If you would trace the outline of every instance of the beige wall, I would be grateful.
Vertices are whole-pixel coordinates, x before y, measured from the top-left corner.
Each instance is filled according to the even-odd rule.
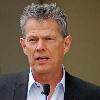
[[[65,58],[66,58],[64,62],[66,66],[66,69],[71,73],[81,78],[97,84],[100,85],[100,77],[99,79],[100,73],[99,74],[100,66],[100,0],[40,0],[43,2],[56,2],[65,12],[69,17],[69,32],[72,36],[73,37],[72,46],[70,51],[68,55],[67,53]],[[8,0],[10,1],[4,0],[0,0],[0,73],[8,73],[17,72],[24,69],[28,66],[27,58],[24,55],[21,48],[20,49],[19,39],[21,31],[20,30],[19,23],[19,19],[22,9],[28,4],[29,4],[34,1],[37,2],[41,2],[38,0]]]

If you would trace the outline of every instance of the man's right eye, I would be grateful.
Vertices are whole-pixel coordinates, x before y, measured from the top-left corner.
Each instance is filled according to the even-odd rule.
[[[35,39],[29,39],[28,41],[30,42],[31,41],[35,41]]]
[[[33,38],[27,40],[30,42],[35,42],[39,39]]]

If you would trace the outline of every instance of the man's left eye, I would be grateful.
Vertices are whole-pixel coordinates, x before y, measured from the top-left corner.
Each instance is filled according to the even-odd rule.
[[[45,39],[47,40],[52,40],[54,39],[49,37],[47,38]]]

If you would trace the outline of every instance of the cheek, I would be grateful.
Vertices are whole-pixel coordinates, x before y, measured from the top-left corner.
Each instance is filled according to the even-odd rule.
[[[58,60],[62,59],[63,61],[64,55],[64,49],[63,45],[57,45],[59,46],[55,46],[52,50],[51,52],[53,57],[54,57],[54,60]]]
[[[34,55],[34,49],[33,49],[30,47],[26,47],[25,52],[25,53],[28,57],[30,60]]]
[[[58,52],[58,54],[57,54],[60,59],[63,59],[64,55],[64,51],[63,47],[59,47]]]

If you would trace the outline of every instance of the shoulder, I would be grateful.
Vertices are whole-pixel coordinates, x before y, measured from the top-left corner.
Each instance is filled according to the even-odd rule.
[[[74,86],[78,87],[76,88],[87,90],[88,93],[88,90],[96,90],[100,91],[100,86],[98,86],[92,83],[86,81],[74,76],[71,76],[70,82],[71,81],[73,85],[74,83]]]
[[[3,100],[12,100],[13,96],[14,96],[15,90],[18,91],[16,90],[20,85],[20,89],[18,90],[23,90],[21,87],[21,86],[25,85],[24,86],[25,89],[27,87],[28,77],[28,71],[23,71],[25,72],[20,72],[15,74],[1,75],[0,76],[0,100],[2,99]]]
[[[7,85],[5,84],[11,85],[15,83],[15,82],[19,80],[19,81],[25,79],[27,76],[28,78],[28,70],[25,71],[12,74],[0,75],[0,87],[3,85]]]
[[[87,98],[91,98],[91,100],[95,100],[92,98],[99,98],[99,99],[96,100],[99,100],[100,99],[100,90],[100,86],[98,86],[89,82],[83,80],[77,77],[71,75],[66,72],[66,76],[67,80],[66,85],[68,82],[68,86],[74,90],[72,91],[74,91],[79,94],[83,96],[86,96]]]

